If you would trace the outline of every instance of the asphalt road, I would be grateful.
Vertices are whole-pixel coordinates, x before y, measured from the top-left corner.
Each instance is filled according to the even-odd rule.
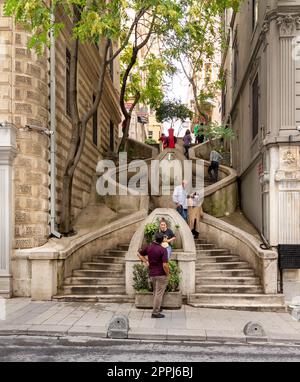
[[[72,338],[60,339],[45,337],[11,336],[13,337],[0,337],[0,362],[10,362],[14,361],[19,362],[80,362],[158,362],[162,363],[167,362],[253,362],[300,362],[300,346],[248,345],[237,345],[198,343],[165,343],[141,342],[114,340],[100,340],[84,338]]]

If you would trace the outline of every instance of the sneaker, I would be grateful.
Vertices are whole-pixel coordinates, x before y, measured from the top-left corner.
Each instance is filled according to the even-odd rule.
[[[160,313],[158,314],[152,314],[152,316],[150,317],[155,318],[163,318],[166,316]]]

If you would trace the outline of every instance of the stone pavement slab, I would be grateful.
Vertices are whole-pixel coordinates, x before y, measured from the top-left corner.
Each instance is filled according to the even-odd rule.
[[[200,309],[184,305],[180,310],[164,310],[165,319],[151,319],[152,310],[136,309],[132,303],[121,304],[58,302],[53,301],[43,302],[38,302],[22,298],[14,298],[7,301],[7,319],[0,322],[0,335],[28,335],[56,337],[73,336],[86,336],[102,338],[106,338],[108,325],[112,317],[116,315],[126,315],[129,319],[129,339],[164,341],[168,340],[179,341],[196,341],[246,343],[267,343],[271,344],[280,343],[300,345],[300,323],[295,321],[288,313],[251,312],[230,310]],[[246,337],[243,332],[244,327],[250,320],[260,323],[266,332],[267,338]]]

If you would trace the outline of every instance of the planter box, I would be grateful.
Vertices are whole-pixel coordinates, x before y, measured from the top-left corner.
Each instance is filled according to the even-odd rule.
[[[165,293],[162,303],[162,308],[169,309],[180,309],[182,305],[182,293],[180,292],[167,292],[169,293]],[[139,293],[137,292],[135,296],[135,304],[136,308],[151,309],[153,308],[153,295],[151,292],[147,293]]]

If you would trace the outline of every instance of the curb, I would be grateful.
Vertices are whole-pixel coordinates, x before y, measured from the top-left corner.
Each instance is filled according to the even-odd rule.
[[[108,342],[119,341],[125,342],[129,341],[133,342],[138,341],[170,342],[174,343],[205,344],[217,343],[218,344],[251,345],[269,345],[300,346],[300,335],[295,337],[295,335],[285,336],[274,333],[266,337],[254,337],[232,332],[231,334],[224,335],[224,334],[211,331],[211,332],[203,330],[198,333],[190,336],[186,333],[182,334],[172,334],[164,333],[156,328],[156,333],[147,333],[135,330],[129,331],[127,339],[116,338],[112,339],[108,338],[106,330],[95,330],[95,328],[90,328],[90,330],[81,330],[75,331],[70,329],[65,331],[51,330],[8,329],[0,328],[0,337],[4,338],[11,337],[18,338],[22,337],[24,339],[34,337],[50,337],[57,340],[62,341],[69,345],[76,344],[76,339],[80,341],[85,338],[91,341],[103,341],[107,340]]]

